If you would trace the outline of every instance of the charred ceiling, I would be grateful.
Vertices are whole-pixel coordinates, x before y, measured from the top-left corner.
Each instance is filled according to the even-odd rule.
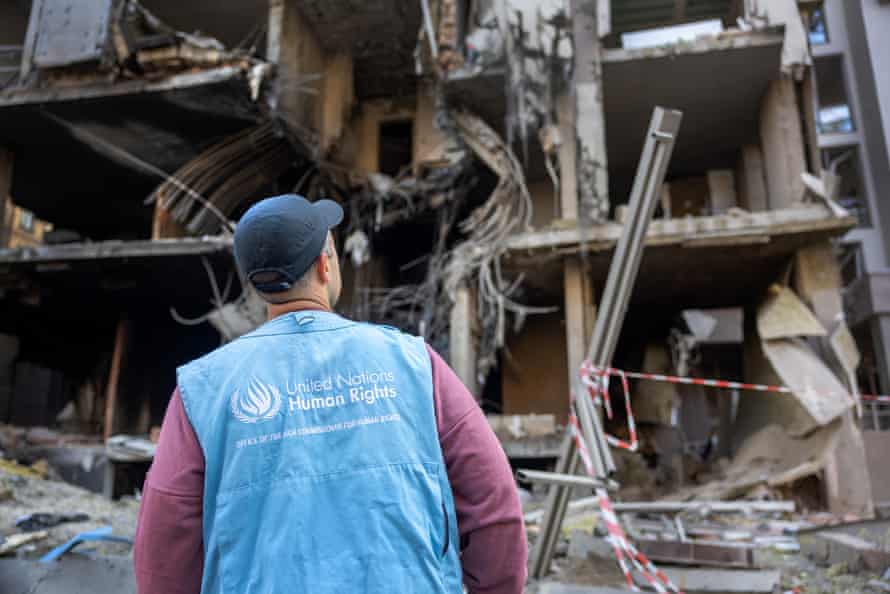
[[[75,229],[84,236],[96,239],[125,236],[148,237],[153,209],[142,202],[164,178],[209,146],[228,136],[255,124],[260,116],[250,98],[246,80],[239,72],[230,78],[197,85],[149,92],[93,97],[35,104],[27,103],[0,109],[0,142],[19,155],[12,191],[18,203],[61,227]],[[33,135],[35,129],[44,130],[42,135]]]
[[[386,96],[409,95],[414,93],[415,63],[413,58],[418,41],[418,32],[422,20],[420,3],[394,0],[310,0],[299,4],[304,17],[313,27],[322,46],[329,51],[350,50],[355,62],[355,83],[357,96],[362,99]]]

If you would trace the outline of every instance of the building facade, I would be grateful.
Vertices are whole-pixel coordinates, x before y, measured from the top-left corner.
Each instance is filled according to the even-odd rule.
[[[69,233],[67,243],[0,252],[1,331],[21,348],[5,357],[15,370],[7,419],[31,423],[52,421],[59,405],[76,399],[81,422],[105,434],[147,431],[159,422],[175,380],[174,367],[259,324],[255,296],[240,285],[231,256],[231,229],[241,213],[262,196],[290,192],[339,200],[349,214],[337,237],[345,251],[343,312],[418,333],[445,355],[493,418],[509,455],[553,459],[554,431],[539,445],[523,439],[537,433],[522,417],[545,414],[552,429],[568,423],[572,386],[586,352],[616,245],[624,230],[650,118],[656,106],[682,111],[683,121],[665,179],[614,360],[623,369],[783,384],[792,388],[787,398],[633,383],[632,396],[646,450],[658,473],[682,483],[692,470],[674,462],[710,463],[777,434],[797,443],[819,437],[812,461],[778,458],[768,472],[797,477],[801,467],[822,481],[825,505],[837,510],[870,511],[871,496],[861,433],[854,419],[853,358],[844,356],[843,278],[832,247],[840,236],[883,250],[879,233],[867,229],[881,214],[868,200],[878,183],[830,185],[822,160],[843,176],[857,162],[838,147],[869,143],[839,105],[808,118],[813,78],[819,78],[795,0],[622,1],[618,0],[427,0],[412,3],[285,0],[227,2],[152,0],[80,0],[72,20],[73,0],[37,0],[0,6],[0,44],[19,59],[0,89],[0,142],[15,163],[0,176],[15,201]],[[18,394],[34,394],[28,375],[57,377],[60,388],[39,410],[23,409]],[[621,412],[606,424],[617,435],[628,430]],[[810,449],[774,446],[775,453]]]
[[[816,92],[815,111],[820,165],[840,175],[840,201],[857,214],[858,226],[844,236],[840,244],[846,287],[847,315],[864,357],[859,379],[864,390],[885,393],[890,389],[890,279],[888,268],[890,249],[890,127],[890,38],[886,33],[890,25],[890,4],[877,0],[828,1],[802,4],[813,56]]]

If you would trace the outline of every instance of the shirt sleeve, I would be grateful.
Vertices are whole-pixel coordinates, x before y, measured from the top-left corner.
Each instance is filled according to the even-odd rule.
[[[185,412],[178,388],[170,400],[164,419],[154,460],[144,485],[134,548],[134,565],[139,594],[196,594],[200,593],[203,570],[203,544],[202,525],[203,491],[205,460],[199,443]]]
[[[471,594],[521,594],[526,580],[528,549],[522,511],[511,469],[503,450],[482,411],[469,391],[437,353],[430,348],[438,433],[454,498],[461,543],[463,580]]]

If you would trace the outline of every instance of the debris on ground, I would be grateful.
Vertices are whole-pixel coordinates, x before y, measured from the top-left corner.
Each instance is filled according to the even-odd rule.
[[[52,549],[69,541],[79,534],[113,525],[115,535],[132,538],[135,533],[139,504],[134,497],[123,497],[116,501],[59,480],[44,478],[35,473],[22,473],[19,466],[4,460],[0,468],[0,492],[9,494],[0,506],[0,537],[4,538],[0,548],[1,555],[13,553],[22,558],[36,559]],[[94,546],[96,553],[112,555],[128,555],[131,547],[124,543],[97,542]]]
[[[684,592],[719,592],[821,594],[857,594],[890,591],[890,520],[876,519],[846,521],[831,514],[800,512],[791,501],[763,500],[682,501],[671,499],[636,503],[614,503],[613,507],[640,551],[652,561]],[[570,502],[550,576],[532,584],[528,592],[586,594],[610,593],[625,586],[594,497],[578,497]],[[534,548],[542,515],[539,493],[525,507],[530,544]],[[642,576],[634,575],[639,585],[645,586]]]

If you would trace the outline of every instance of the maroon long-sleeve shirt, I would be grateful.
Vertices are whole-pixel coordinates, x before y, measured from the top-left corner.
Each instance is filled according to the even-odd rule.
[[[471,594],[520,594],[526,579],[527,546],[522,513],[510,468],[502,449],[483,414],[471,395],[450,368],[433,350],[429,349],[432,366],[437,430],[453,492],[459,529],[464,582]],[[205,461],[195,433],[186,415],[178,389],[172,395],[163,423],[154,462],[145,481],[134,552],[136,577],[140,594],[199,594],[203,569],[202,507]]]

